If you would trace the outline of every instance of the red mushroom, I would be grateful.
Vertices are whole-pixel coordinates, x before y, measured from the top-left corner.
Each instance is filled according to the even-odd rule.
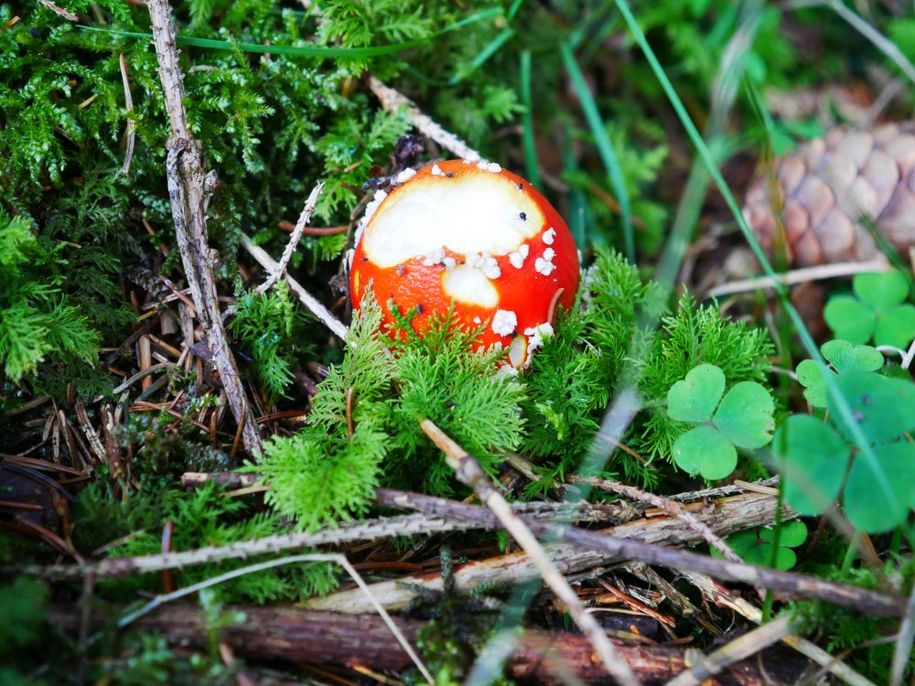
[[[579,260],[575,242],[564,221],[552,205],[525,180],[492,162],[453,160],[428,165],[416,171],[408,169],[398,175],[392,190],[377,192],[358,228],[350,273],[350,293],[357,309],[369,283],[389,325],[395,321],[389,308],[395,305],[402,313],[414,308],[413,329],[422,334],[435,314],[445,314],[453,301],[457,320],[469,327],[487,324],[476,343],[483,348],[497,343],[508,349],[508,359],[515,369],[529,364],[533,351],[542,344],[543,337],[551,334],[556,305],[572,306],[579,282]]]

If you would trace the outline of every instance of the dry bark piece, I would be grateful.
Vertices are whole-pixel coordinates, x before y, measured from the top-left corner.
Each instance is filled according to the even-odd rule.
[[[380,670],[401,671],[410,667],[410,661],[378,616],[371,615],[359,616],[310,611],[284,607],[232,606],[227,611],[243,610],[245,622],[222,629],[220,637],[238,656],[256,660],[276,660],[292,664],[365,665]],[[569,633],[526,632],[507,664],[508,675],[525,683],[550,684],[562,683],[554,669],[563,667],[591,685],[615,683],[593,656],[593,648],[583,636]],[[206,647],[208,634],[202,611],[196,605],[176,603],[138,620],[134,626],[138,629],[162,634],[174,645]],[[633,645],[611,639],[644,683],[662,683],[686,668],[685,651],[678,647]],[[754,657],[732,666],[721,681],[714,679],[704,683],[753,685],[795,683],[805,667],[803,662],[780,655],[779,659],[765,660],[765,674]],[[49,616],[54,626],[70,632],[78,626],[79,612],[77,608],[57,606],[51,609]],[[398,618],[395,622],[412,643],[423,621]]]
[[[873,259],[880,253],[868,226],[872,226],[903,254],[915,243],[915,121],[901,124],[890,124],[868,130],[832,129],[826,137],[807,141],[793,153],[776,161],[774,168],[761,169],[746,195],[744,214],[761,244],[771,254],[785,254],[792,264],[807,266],[844,261]]]

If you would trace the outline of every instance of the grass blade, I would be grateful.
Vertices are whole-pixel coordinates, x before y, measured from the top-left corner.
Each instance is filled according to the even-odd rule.
[[[851,26],[866,38],[904,73],[909,80],[915,83],[915,66],[898,47],[895,43],[884,36],[870,24],[852,10],[836,0],[825,0],[824,4],[835,12]]]
[[[177,41],[179,45],[213,50],[230,51],[239,50],[250,53],[266,53],[299,57],[328,58],[367,58],[394,54],[432,42],[437,38],[467,25],[502,15],[502,8],[489,8],[473,14],[427,37],[418,39],[380,46],[349,47],[313,45],[297,46],[252,43],[218,39],[196,37],[178,34]],[[77,25],[79,30],[104,33],[115,36],[149,41],[153,38],[151,33],[124,31],[95,26]]]
[[[531,87],[531,50],[524,50],[520,57],[520,96],[524,110],[522,116],[523,133],[522,131],[527,178],[534,187],[540,189],[539,167],[533,122]]]
[[[589,223],[587,202],[584,193],[577,184],[569,184],[569,198],[570,212],[567,218],[569,227],[579,249],[583,251],[587,250],[594,242],[588,230]],[[578,171],[577,161],[574,150],[572,125],[567,122],[564,126],[563,145],[563,154],[564,176],[571,177]]]
[[[451,77],[447,83],[448,86],[453,86],[458,84],[474,72],[485,63],[515,34],[515,30],[511,28],[507,28],[502,31],[478,53],[468,67],[468,68]]]
[[[570,78],[595,141],[596,146],[606,169],[610,183],[619,205],[623,226],[624,251],[628,260],[635,263],[634,233],[631,219],[630,200],[620,165],[595,101],[588,87],[580,68],[568,46],[563,44],[561,51],[563,63]]]

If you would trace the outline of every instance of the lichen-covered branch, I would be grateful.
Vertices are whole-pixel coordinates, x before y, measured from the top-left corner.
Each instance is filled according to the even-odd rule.
[[[573,480],[577,483],[584,483],[596,488],[618,494],[631,499],[651,504],[672,516],[680,519],[693,528],[703,537],[708,544],[720,552],[726,559],[736,562],[743,562],[725,541],[691,513],[686,507],[674,500],[644,491],[635,487],[606,479],[602,479],[594,477],[577,477]]]
[[[563,542],[548,547],[551,559],[565,574],[625,560],[635,560],[679,570],[697,571],[722,580],[744,583],[773,590],[792,597],[815,598],[878,616],[897,617],[902,614],[905,602],[901,597],[844,584],[839,584],[800,574],[727,561],[700,554],[668,547],[672,544],[687,545],[703,542],[701,535],[679,519],[666,517],[640,520],[598,531],[559,526],[525,517],[524,522],[538,535]],[[750,493],[721,500],[710,507],[701,518],[717,535],[724,535],[739,530],[772,523],[777,499],[767,494]],[[465,591],[482,584],[519,582],[539,577],[536,569],[524,552],[467,564],[455,572],[456,588]],[[405,608],[414,595],[413,585],[438,590],[442,588],[442,578],[424,576],[377,583],[372,588],[373,594],[389,609]],[[470,521],[491,516],[485,508],[437,498],[426,497],[412,502],[411,507],[421,506],[423,512]],[[360,613],[369,611],[358,597],[347,590],[308,602],[308,608]],[[797,515],[784,510],[783,521]]]
[[[314,188],[307,199],[303,209],[296,223],[276,269],[270,273],[266,280],[256,289],[260,293],[264,293],[272,287],[278,280],[284,276],[289,263],[296,249],[306,227],[315,209],[317,201],[324,187],[324,182],[319,182]]]
[[[163,92],[171,129],[171,136],[167,144],[166,178],[176,235],[184,269],[198,317],[207,336],[207,344],[235,419],[241,425],[244,444],[248,451],[256,454],[261,452],[261,439],[241,381],[222,321],[206,232],[205,206],[215,178],[206,174],[201,143],[190,136],[183,102],[185,95],[170,7],[167,0],[149,0],[148,6]]]

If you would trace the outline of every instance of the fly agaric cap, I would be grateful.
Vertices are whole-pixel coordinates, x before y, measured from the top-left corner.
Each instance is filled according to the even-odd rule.
[[[371,288],[388,324],[395,322],[391,309],[416,312],[410,324],[421,335],[428,327],[432,317],[445,314],[454,303],[454,317],[468,329],[486,325],[476,344],[483,349],[497,343],[507,350],[508,360],[514,368],[528,366],[533,352],[552,331],[552,320],[558,304],[571,308],[579,283],[579,259],[574,239],[556,209],[525,180],[494,163],[451,160],[400,173],[389,191],[377,191],[358,228],[350,272],[350,290],[354,307],[358,308],[366,288]]]

